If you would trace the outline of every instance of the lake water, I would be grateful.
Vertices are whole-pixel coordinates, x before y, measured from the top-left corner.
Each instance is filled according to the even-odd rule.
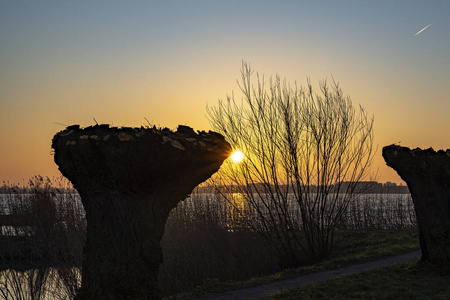
[[[11,270],[5,270],[0,272],[0,299],[8,300],[21,299],[63,300],[67,300],[72,299],[76,292],[76,286],[80,284],[81,280],[80,270],[76,268],[68,269],[63,272],[53,268],[47,269],[35,269],[23,271]]]
[[[349,203],[342,222],[345,226],[356,229],[362,225],[376,227],[375,225],[379,223],[379,228],[415,226],[415,216],[413,204],[410,194],[357,194]],[[231,229],[234,227],[242,225],[244,217],[251,217],[257,213],[254,206],[249,206],[245,200],[244,195],[237,193],[232,193],[227,195],[228,202],[218,194],[210,193],[198,194],[194,193],[184,201],[180,202],[177,209],[183,210],[186,213],[204,210],[217,210],[217,217],[221,218],[220,222]],[[84,209],[79,195],[75,193],[69,194],[60,194],[55,198],[56,206],[58,210],[70,208],[75,210],[84,216]],[[15,206],[26,203],[31,194],[4,195],[0,194],[0,214],[9,215]],[[293,194],[289,194],[286,203],[290,216],[295,219],[300,215],[299,210],[299,206]],[[21,235],[29,232],[29,228],[20,228],[9,226],[0,226],[0,235]],[[267,199],[267,196],[262,195],[265,199],[255,197],[259,209],[267,215],[271,209],[275,209],[276,205]]]

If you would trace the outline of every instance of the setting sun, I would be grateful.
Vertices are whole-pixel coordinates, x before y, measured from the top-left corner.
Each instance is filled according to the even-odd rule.
[[[234,151],[231,155],[231,158],[233,162],[238,163],[242,161],[244,157],[244,154],[240,151],[236,150],[238,151]]]

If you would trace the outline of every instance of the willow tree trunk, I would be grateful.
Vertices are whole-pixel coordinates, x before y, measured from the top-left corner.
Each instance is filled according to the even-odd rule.
[[[165,223],[171,209],[188,196],[194,187],[208,178],[217,171],[230,152],[230,146],[221,135],[213,132],[202,132],[196,133],[189,127],[179,126],[177,131],[173,132],[168,129],[144,128],[111,128],[107,125],[99,125],[82,129],[76,124],[54,135],[52,146],[55,151],[55,161],[63,175],[67,177],[78,191],[86,211],[87,223],[87,240],[84,250],[84,259],[82,265],[82,284],[77,299],[161,299],[161,294],[157,279],[159,266],[162,262],[162,252],[160,241],[163,235]]]
[[[422,260],[431,262],[437,264],[450,264],[450,149],[446,151],[440,150],[436,152],[431,148],[426,150],[422,150],[418,148],[411,150],[408,148],[395,145],[391,145],[383,148],[383,156],[388,166],[392,167],[408,185],[414,204],[419,230],[419,235],[422,252]]]

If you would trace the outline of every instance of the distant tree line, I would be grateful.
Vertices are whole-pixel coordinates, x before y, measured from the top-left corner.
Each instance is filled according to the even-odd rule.
[[[343,182],[341,185],[355,185],[355,194],[409,194],[410,192],[407,185],[398,185],[394,183],[388,182],[384,183],[380,183],[375,181],[362,181],[357,183],[349,182]],[[195,189],[196,193],[213,193],[218,192],[222,193],[227,192],[237,192],[240,190],[239,186],[235,185],[222,186],[218,185],[208,184],[203,185],[199,186]],[[253,189],[254,192],[259,191],[264,191],[265,187],[265,183],[256,183],[249,189]],[[289,192],[293,192],[292,187],[288,185],[279,185],[280,190]],[[310,185],[309,189],[313,194],[320,190],[320,186],[314,185]],[[336,185],[335,188],[337,191],[339,185]]]

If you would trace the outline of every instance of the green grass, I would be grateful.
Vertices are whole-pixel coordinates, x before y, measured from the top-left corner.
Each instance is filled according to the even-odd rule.
[[[185,299],[201,295],[206,292],[217,292],[247,287],[253,286],[281,279],[290,278],[300,275],[306,274],[369,261],[389,256],[397,255],[409,252],[420,248],[417,230],[401,229],[403,230],[371,230],[357,231],[349,230],[336,232],[335,247],[332,257],[328,260],[316,264],[295,269],[291,269],[267,276],[252,278],[242,281],[232,281],[222,282],[217,279],[206,279],[203,285],[198,287],[190,292],[176,295],[166,298],[169,299]]]
[[[394,300],[401,299],[450,299],[450,272],[449,268],[441,268],[428,264],[421,263],[417,261],[412,262],[404,263],[359,274],[310,285],[297,289],[290,290],[264,299],[342,299],[350,300],[363,299],[390,299]]]
[[[419,244],[418,231],[414,229],[404,229],[400,230],[376,230],[354,231],[349,230],[336,232],[335,247],[331,260],[329,262],[334,263],[338,262],[345,265],[377,259],[379,258],[401,254],[420,248]]]
[[[366,262],[386,257],[398,255],[412,251],[420,248],[418,234],[417,230],[401,229],[403,230],[371,230],[355,231],[351,230],[343,231],[337,231],[336,234],[335,248],[332,256],[330,259],[313,265],[301,267],[296,269],[291,269],[269,276],[261,278],[270,281],[279,279],[288,278],[310,273]]]

